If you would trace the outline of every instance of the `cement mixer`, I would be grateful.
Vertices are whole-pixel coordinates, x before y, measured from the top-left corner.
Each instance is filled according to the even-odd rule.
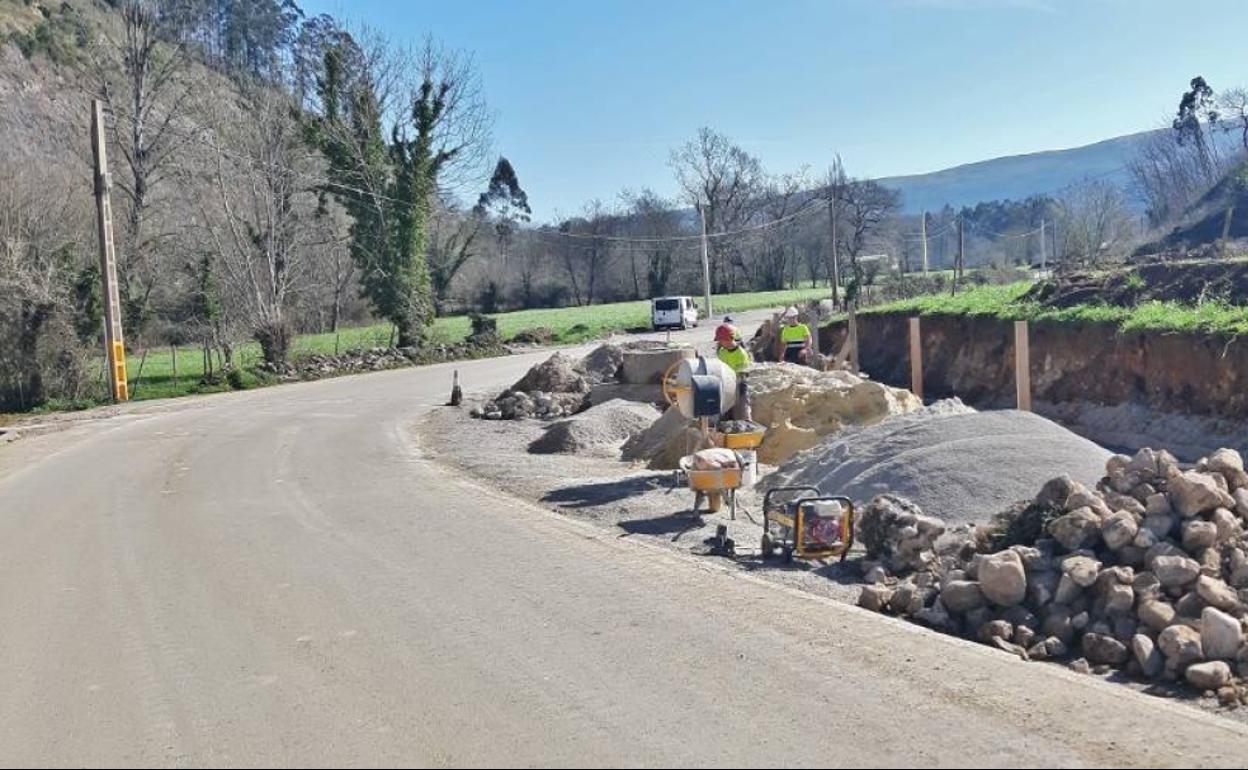
[[[704,422],[712,418],[717,418],[731,409],[737,402],[737,374],[721,361],[698,356],[677,361],[665,373],[662,384],[664,395],[669,404],[676,406],[682,415],[689,419],[698,419]]]

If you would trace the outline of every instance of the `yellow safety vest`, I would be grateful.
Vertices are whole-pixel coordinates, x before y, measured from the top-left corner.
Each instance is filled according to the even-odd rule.
[[[799,323],[792,326],[782,326],[780,336],[786,347],[799,346],[804,346],[807,338],[811,334],[809,329],[805,324]]]
[[[739,373],[747,369],[752,363],[750,355],[743,345],[739,345],[734,349],[729,349],[719,345],[717,352],[717,356],[719,360],[728,366],[735,372]]]

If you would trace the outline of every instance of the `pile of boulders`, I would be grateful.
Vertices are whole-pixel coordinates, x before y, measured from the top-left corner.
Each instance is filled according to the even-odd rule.
[[[995,645],[1029,659],[1076,657],[1072,668],[1105,672],[1118,668],[1145,680],[1185,681],[1203,692],[1216,692],[1223,704],[1248,703],[1248,644],[1244,643],[1248,619],[1248,473],[1238,452],[1222,449],[1185,470],[1170,453],[1145,448],[1132,457],[1117,454],[1107,461],[1105,478],[1093,489],[1062,476],[1047,483],[1036,499],[1003,516],[994,526],[958,537],[941,537],[938,524],[901,499],[882,496],[863,512],[859,531],[868,551],[868,585],[859,597],[861,606],[912,618],[927,625]]]
[[[298,355],[285,364],[259,363],[254,367],[257,372],[270,375],[284,381],[312,380],[348,374],[371,372],[414,365],[421,365],[506,355],[510,353],[495,336],[484,335],[470,337],[459,343],[430,343],[419,346],[399,348],[389,347],[353,348],[338,354],[314,353]]]
[[[571,416],[589,407],[588,394],[594,385],[615,380],[620,368],[624,351],[619,345],[602,345],[582,359],[577,359],[558,351],[544,361],[530,369],[521,379],[497,397],[471,410],[472,417],[495,420],[511,420],[533,418],[551,420]]]

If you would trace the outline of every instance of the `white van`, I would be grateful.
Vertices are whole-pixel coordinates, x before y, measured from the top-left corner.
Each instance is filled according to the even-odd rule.
[[[686,296],[670,296],[652,299],[652,326],[655,331],[674,329],[685,329],[698,326],[698,312],[692,297]]]

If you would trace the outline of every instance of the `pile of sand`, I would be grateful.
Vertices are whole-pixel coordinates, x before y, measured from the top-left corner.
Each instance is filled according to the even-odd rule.
[[[650,427],[659,417],[659,411],[651,405],[615,399],[589,409],[574,416],[551,424],[542,435],[531,443],[528,448],[531,453],[544,454],[558,453],[610,457],[617,457],[622,443]]]
[[[790,484],[810,484],[829,494],[842,494],[864,504],[878,494],[891,493],[912,500],[925,512],[952,524],[984,521],[1019,501],[1033,498],[1047,481],[1062,474],[1092,486],[1102,477],[1110,452],[1035,414],[1016,411],[976,412],[953,399],[867,427],[851,428],[796,456],[762,481],[765,488]]]

